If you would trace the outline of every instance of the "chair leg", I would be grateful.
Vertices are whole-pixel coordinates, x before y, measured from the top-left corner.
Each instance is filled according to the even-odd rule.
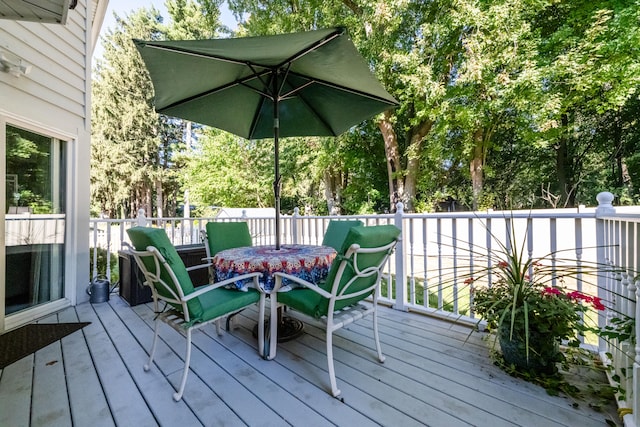
[[[177,392],[173,396],[174,400],[177,401],[181,400],[184,390],[186,383],[187,377],[189,370],[190,361],[191,353],[191,337],[192,333],[191,329],[187,329],[186,340],[186,345],[185,364],[180,386]]]
[[[332,331],[329,329],[327,329],[326,334],[327,353],[328,369],[332,393],[333,397],[337,397],[342,393],[337,387],[334,364],[333,356],[332,335]]]
[[[156,319],[154,326],[154,336],[148,362],[143,367],[144,371],[149,371],[150,367],[153,362],[154,355],[156,350],[157,343],[159,332],[159,326],[161,322],[161,320],[160,319]]]
[[[382,363],[385,361],[385,357],[382,353],[381,346],[379,339],[378,324],[377,312],[378,311],[374,310],[373,315],[373,324],[374,338],[379,361]]]
[[[279,318],[278,314],[278,310],[277,295],[270,295],[270,320],[269,345],[269,352],[267,358],[268,360],[272,360],[276,356],[277,348],[277,343],[278,335],[277,331]]]
[[[259,301],[259,309],[258,332],[258,352],[260,356],[266,359],[268,355],[267,353],[267,349],[265,345],[264,321],[265,311],[265,298],[263,292]]]

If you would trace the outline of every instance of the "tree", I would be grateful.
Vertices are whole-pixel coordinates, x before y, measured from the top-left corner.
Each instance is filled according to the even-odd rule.
[[[91,187],[94,209],[112,216],[118,214],[122,217],[129,216],[142,207],[148,213],[152,213],[153,193],[157,181],[162,175],[160,151],[160,121],[152,106],[153,88],[141,58],[132,42],[132,38],[157,39],[162,37],[159,29],[162,19],[154,8],[138,10],[124,20],[117,17],[117,28],[107,34],[103,61],[98,61],[92,91],[92,160]]]
[[[542,36],[540,62],[545,67],[546,89],[545,98],[552,107],[543,127],[546,131],[549,147],[555,154],[556,173],[553,188],[564,206],[573,206],[580,202],[582,184],[588,182],[591,187],[605,187],[607,181],[593,182],[590,178],[600,170],[618,169],[620,174],[625,167],[621,147],[621,129],[609,126],[601,120],[605,117],[613,120],[636,97],[640,81],[639,45],[640,41],[640,11],[638,1],[581,1],[556,3],[552,4],[537,18]],[[595,161],[594,153],[610,153],[600,158],[606,160]],[[611,168],[607,167],[609,162],[613,163]]]
[[[393,210],[397,201],[404,201],[408,211],[412,209],[415,197],[417,177],[420,161],[419,155],[424,137],[431,129],[435,111],[429,107],[437,106],[440,94],[439,87],[447,75],[437,74],[436,78],[432,78],[433,57],[425,58],[423,52],[427,49],[435,56],[439,54],[437,67],[442,65],[440,58],[446,62],[447,52],[421,44],[422,25],[435,13],[445,22],[437,24],[443,31],[447,31],[447,13],[439,14],[440,8],[424,2],[397,3],[387,2],[357,4],[351,1],[305,1],[292,3],[283,1],[270,2],[268,8],[253,0],[230,1],[230,8],[240,15],[247,14],[251,17],[242,26],[244,34],[254,35],[307,30],[330,26],[346,26],[355,44],[372,66],[373,70],[389,91],[403,103],[399,112],[388,112],[376,119],[383,138],[387,161],[389,209]],[[341,171],[327,170],[326,182],[340,182],[339,176],[330,176]],[[445,48],[451,38],[445,37]]]

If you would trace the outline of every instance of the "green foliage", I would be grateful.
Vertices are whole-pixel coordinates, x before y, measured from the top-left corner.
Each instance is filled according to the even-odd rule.
[[[132,42],[131,38],[156,39],[161,37],[159,30],[161,19],[156,10],[141,9],[129,16],[127,20],[118,19],[118,28],[108,33],[105,42],[104,60],[99,62],[94,73],[92,92],[92,149],[91,190],[94,209],[114,216],[136,210],[153,187],[159,170],[158,155],[160,149],[159,118],[153,109],[152,102],[153,88],[143,63]]]
[[[90,250],[90,258],[89,256],[90,265],[89,270],[90,272],[89,283],[94,279],[93,274],[94,253],[97,253],[97,274],[102,275],[106,274],[107,268],[107,250],[103,248],[96,248],[92,247]],[[112,286],[119,281],[119,275],[118,254],[111,253],[109,258],[110,262],[110,275],[109,279]]]
[[[219,130],[207,128],[198,137],[198,145],[184,157],[185,165],[180,174],[183,186],[189,190],[192,203],[202,206],[261,207],[273,206],[273,191],[271,185],[273,178],[272,141],[249,141]]]
[[[60,209],[59,205],[54,208],[52,200],[53,198],[49,172],[51,168],[51,153],[52,147],[51,138],[28,131],[9,126],[7,126],[6,149],[6,172],[14,177],[7,181],[6,193],[8,206],[26,206],[30,208],[31,213],[40,214],[57,213]]]
[[[444,2],[406,1],[355,2],[335,0],[274,1],[234,0],[228,4],[240,22],[237,35],[272,34],[343,25],[379,79],[402,104],[395,110],[369,121],[336,139],[300,139],[283,148],[283,209],[288,212],[296,206],[312,212],[364,213],[389,211],[390,201],[403,200],[408,210],[433,211],[455,207],[478,208],[562,207],[580,204],[593,205],[598,191],[615,191],[619,204],[640,201],[639,132],[640,20],[638,2],[558,2],[554,1],[516,2],[508,0]],[[180,139],[177,121],[175,137],[161,138],[168,130],[151,115],[151,87],[140,75],[143,68],[131,49],[129,38],[210,38],[227,34],[219,20],[220,0],[173,0],[166,4],[171,20],[166,26],[155,10],[140,12],[118,22],[119,28],[107,36],[108,45],[104,63],[98,65],[94,93],[94,173],[92,177],[94,211],[114,212],[157,194],[158,182],[175,205],[181,193],[171,168],[184,165],[170,155],[164,163],[153,158],[180,145],[163,145],[164,141]],[[199,180],[213,178],[211,195],[203,188],[208,183],[189,178],[191,162],[179,182],[193,186],[200,203],[270,206],[272,195],[268,144],[241,143],[240,154],[227,145],[224,151],[240,155],[235,167],[228,159],[219,173],[194,171]],[[221,193],[232,184],[236,196]],[[140,156],[144,163],[130,161]]]

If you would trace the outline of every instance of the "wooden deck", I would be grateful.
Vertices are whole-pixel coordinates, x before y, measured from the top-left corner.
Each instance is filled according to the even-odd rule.
[[[306,324],[304,336],[279,346],[276,360],[266,361],[258,356],[251,331],[258,313],[250,309],[239,316],[232,331],[218,338],[213,327],[195,334],[191,368],[183,400],[176,403],[171,398],[180,377],[185,341],[181,335],[164,325],[155,365],[148,373],[142,367],[152,340],[153,311],[150,304],[132,307],[115,295],[108,303],[79,305],[65,310],[43,322],[91,321],[90,325],[0,371],[0,426],[200,426],[373,426],[377,425],[406,426],[605,426],[611,415],[592,411],[584,403],[574,408],[570,399],[550,396],[541,388],[507,375],[491,364],[485,344],[476,333],[465,343],[469,329],[427,317],[381,308],[380,318],[382,346],[387,359],[383,365],[376,362],[369,318],[336,333],[335,343],[336,371],[344,402],[328,395],[325,348],[318,329]]]

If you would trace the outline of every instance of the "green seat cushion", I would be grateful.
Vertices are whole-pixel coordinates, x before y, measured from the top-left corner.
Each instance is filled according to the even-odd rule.
[[[241,292],[234,289],[217,288],[198,297],[203,308],[203,313],[201,317],[195,320],[202,321],[206,321],[220,317],[232,312],[234,312],[259,301],[260,297],[260,293],[256,289],[250,288],[245,292]]]
[[[295,288],[287,292],[279,292],[277,295],[277,301],[293,309],[319,319],[324,314],[320,312],[320,305],[322,300],[326,300],[321,295],[311,290],[304,288]]]
[[[206,224],[207,242],[211,256],[223,250],[240,247],[248,246],[252,246],[252,240],[247,222],[241,221],[239,222],[209,222]]]
[[[148,227],[134,227],[127,230],[131,242],[135,249],[139,251],[144,251],[150,246],[156,247],[165,260],[174,273],[185,296],[194,291],[194,287],[185,265],[163,229]],[[198,297],[187,303],[189,314],[191,318],[199,318],[204,312]],[[161,279],[171,286],[173,283],[167,271],[161,265]],[[170,293],[161,285],[153,283],[159,294],[165,297],[171,297]],[[142,260],[149,271],[154,271],[155,268],[153,259],[147,257]],[[181,309],[179,305],[173,304],[174,308]]]
[[[326,291],[331,292],[341,260],[351,245],[357,243],[363,248],[371,248],[384,246],[398,239],[401,230],[393,225],[382,225],[378,226],[357,226],[350,228],[339,252],[331,267],[326,280],[318,285]],[[295,289],[288,292],[281,292],[277,294],[278,301],[308,315],[318,318],[327,315],[329,300],[308,289]],[[386,250],[370,254],[359,254],[357,260],[360,270],[379,264],[386,255]],[[356,292],[372,285],[376,279],[376,274],[365,278],[360,278],[350,285],[348,292]],[[355,297],[335,302],[335,311],[354,304],[370,295],[363,294]],[[351,266],[347,266],[344,271],[339,283],[338,294],[346,284],[356,274]]]
[[[340,251],[343,243],[350,229],[356,226],[362,226],[363,222],[359,220],[330,220],[322,242],[322,246],[328,246],[333,247],[336,251]]]

